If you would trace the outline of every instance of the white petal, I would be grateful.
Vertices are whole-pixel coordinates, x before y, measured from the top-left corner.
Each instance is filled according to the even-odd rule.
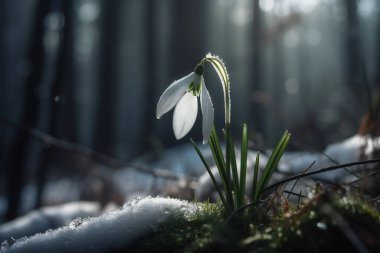
[[[202,81],[201,100],[201,107],[203,120],[202,124],[203,140],[203,144],[207,143],[211,133],[213,127],[214,121],[214,110],[210,95],[208,91],[205,86],[203,77],[202,76],[201,83]]]
[[[164,91],[159,100],[157,105],[156,116],[158,118],[159,118],[174,107],[186,91],[188,88],[191,82],[195,79],[197,75],[193,72],[188,75],[178,80],[173,83]]]
[[[176,106],[174,111],[173,118],[173,127],[174,133],[176,138],[179,139],[185,136],[190,130],[194,124],[197,115],[198,107],[197,101],[197,97],[190,93],[185,93]]]

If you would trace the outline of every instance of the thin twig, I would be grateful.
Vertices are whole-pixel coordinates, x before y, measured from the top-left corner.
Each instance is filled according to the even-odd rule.
[[[372,159],[368,160],[355,162],[338,165],[332,166],[314,171],[306,173],[303,173],[286,178],[275,183],[263,189],[261,192],[262,193],[270,189],[278,186],[287,182],[295,180],[301,178],[326,172],[344,168],[346,167],[350,167],[363,164],[367,164],[380,163],[380,158],[375,158],[377,159]]]
[[[228,217],[225,221],[226,224],[229,223],[229,222],[233,217],[234,216],[238,213],[241,212],[247,208],[258,204],[260,203],[264,203],[264,201],[260,201],[262,200],[258,201],[257,201],[249,203],[244,206],[233,211]]]
[[[0,123],[4,125],[8,126],[24,134],[26,134],[40,141],[44,144],[48,146],[52,146],[60,148],[83,156],[95,161],[106,165],[114,169],[129,167],[138,171],[152,175],[154,177],[162,178],[170,180],[177,180],[184,177],[182,176],[176,175],[167,170],[158,168],[153,168],[149,166],[140,164],[128,163],[118,159],[109,156],[78,144],[56,138],[50,135],[21,123],[16,123],[6,119],[0,116]]]
[[[304,198],[308,197],[299,193],[296,193],[292,191],[284,190],[283,193],[288,193],[288,197],[289,199],[289,195],[294,195],[300,198],[300,197]]]
[[[293,145],[295,141],[297,145],[310,150],[314,152],[320,153],[321,155],[325,157],[334,164],[339,165],[341,164],[336,160],[334,159],[323,151],[321,151],[313,147],[312,146],[305,143],[298,139],[294,139],[292,136],[293,140],[292,139]],[[356,173],[352,171],[347,168],[343,168],[344,170],[358,178],[360,178],[360,176],[356,174]]]
[[[298,148],[303,149],[307,149],[314,152],[319,153],[325,157],[333,163],[338,165],[339,163],[334,159],[330,156],[328,155],[324,152],[313,147],[312,146],[305,143],[301,140],[293,136],[292,137],[292,143],[294,146],[298,146]]]
[[[366,200],[366,201],[371,203],[372,202],[376,202],[380,200],[380,196],[377,196],[377,197]]]
[[[292,194],[295,187],[299,180],[300,179],[296,179],[296,180],[293,185],[288,194],[287,199],[289,199],[291,192]],[[315,163],[317,161],[313,161],[302,173],[306,173]],[[287,185],[287,183],[286,183],[283,188],[284,190]]]
[[[348,183],[347,184],[351,186],[351,185],[359,182],[363,180],[377,175],[380,174],[380,170],[378,170],[374,171],[374,172],[364,176],[358,179],[352,181]]]

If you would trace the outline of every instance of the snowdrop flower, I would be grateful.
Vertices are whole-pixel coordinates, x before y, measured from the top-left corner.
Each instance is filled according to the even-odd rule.
[[[184,77],[174,82],[164,91],[159,100],[156,113],[157,118],[161,118],[161,116],[175,107],[173,118],[173,128],[176,139],[180,139],[183,137],[190,131],[194,124],[197,116],[198,108],[198,104],[197,97],[200,97],[200,101],[203,120],[202,128],[203,134],[203,144],[207,143],[213,126],[214,110],[210,95],[205,85],[203,75],[204,67],[201,63],[196,67],[195,71]]]

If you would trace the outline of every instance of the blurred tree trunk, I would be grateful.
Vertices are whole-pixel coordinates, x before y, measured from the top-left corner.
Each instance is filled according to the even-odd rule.
[[[380,111],[380,16],[378,16],[377,19],[377,39],[377,48],[374,50],[378,50],[374,53],[376,53],[377,57],[375,57],[376,74],[375,79],[375,87],[377,94],[376,93],[378,101],[379,100],[377,103],[377,109],[379,109]],[[378,1],[377,4],[377,10],[380,11],[380,1]],[[380,113],[379,111],[376,112]]]
[[[261,24],[262,20],[261,16],[262,14],[259,5],[259,0],[253,0],[253,19],[252,30],[253,28],[252,35],[253,36],[252,43],[253,48],[252,51],[252,72],[251,76],[253,92],[258,93],[263,92],[263,86],[261,76],[262,71],[261,64],[261,59],[262,43]],[[253,107],[253,121],[254,127],[259,133],[263,133],[265,126],[264,109],[262,104],[255,104]]]
[[[173,56],[174,70],[177,76],[177,77],[188,73],[194,69],[196,64],[203,58],[206,52],[202,52],[202,29],[203,25],[202,18],[202,0],[194,0],[190,1],[184,0],[177,0],[173,2],[175,12],[174,10],[175,20],[174,19],[175,32],[173,38],[176,42],[174,46]],[[188,59],[188,61],[184,63],[183,59]]]
[[[8,67],[9,65],[8,58],[6,52],[7,47],[5,39],[0,39],[0,55],[2,56],[0,59],[0,88],[3,96],[0,102],[0,112],[2,116],[5,112],[6,105],[7,99],[4,98],[8,93],[7,87],[8,81],[5,73],[9,73]],[[7,23],[6,12],[8,9],[8,1],[0,1],[0,38],[6,38],[6,29]],[[3,145],[0,145],[0,164],[3,164],[5,158],[6,140],[6,131],[2,130],[0,133],[0,141]],[[0,167],[0,176],[3,176],[4,171],[2,167]]]
[[[43,37],[44,31],[44,20],[50,9],[50,0],[41,0],[37,6],[35,18],[34,30],[32,34],[27,60],[31,65],[32,69],[26,81],[23,97],[25,98],[21,117],[21,121],[28,126],[36,127],[38,123],[38,112],[40,101],[37,96],[36,92],[42,78],[43,73],[44,57]],[[22,189],[24,184],[26,175],[32,164],[27,162],[28,154],[31,150],[31,142],[30,137],[22,133],[17,132],[10,147],[10,155],[6,163],[7,193],[7,205],[6,219],[10,220],[17,217],[20,205]]]
[[[60,8],[65,19],[65,23],[61,33],[61,43],[58,54],[57,72],[58,71],[55,82],[59,82],[56,87],[56,91],[52,90],[52,98],[56,98],[54,110],[52,114],[52,132],[55,137],[74,142],[78,142],[80,138],[78,118],[80,117],[78,110],[78,94],[77,90],[80,85],[74,77],[77,70],[74,61],[75,48],[74,47],[74,36],[75,31],[74,30],[77,20],[74,7],[80,1],[72,0],[59,0],[61,6]]]
[[[276,139],[280,136],[282,131],[286,124],[286,116],[284,117],[283,113],[286,112],[285,101],[286,92],[284,88],[284,84],[286,80],[285,72],[284,45],[282,40],[279,38],[273,41],[273,73],[275,73],[273,81],[273,85],[269,94],[272,93],[272,98],[269,105],[271,111],[270,113],[272,118],[269,122],[274,122],[265,135],[268,137],[268,141],[270,141],[270,145],[275,145]],[[277,116],[281,114],[282,120]]]
[[[52,69],[53,75],[47,84],[49,87],[49,94],[47,107],[44,117],[47,122],[44,131],[49,134],[56,136],[59,122],[59,104],[59,98],[62,97],[64,90],[63,88],[66,82],[66,78],[70,76],[68,68],[71,64],[71,51],[72,33],[71,28],[73,4],[73,0],[59,0],[54,2],[57,4],[53,10],[63,16],[65,22],[63,28],[56,32],[60,35],[60,41],[57,47],[56,55],[56,59],[53,64]],[[41,205],[42,195],[43,191],[50,159],[53,154],[54,147],[45,145],[41,155],[40,163],[37,168],[36,174],[37,186],[37,192],[35,208],[39,208]]]
[[[156,30],[160,28],[155,26],[156,21],[155,8],[157,1],[146,0],[146,25],[145,29],[146,35],[145,34],[146,45],[145,64],[146,64],[144,73],[146,73],[145,80],[145,101],[151,101],[146,103],[142,113],[143,113],[144,117],[142,126],[143,128],[143,144],[140,148],[139,153],[144,150],[149,150],[151,147],[150,138],[153,137],[149,135],[153,132],[154,121],[156,120],[155,112],[156,110],[156,104],[154,100],[156,92],[160,92],[156,90],[156,81],[158,77],[155,67],[156,61],[155,49],[156,41]]]
[[[114,135],[114,124],[118,124],[115,118],[115,105],[114,100],[116,92],[117,78],[116,69],[118,48],[117,43],[119,37],[118,32],[121,30],[119,29],[121,8],[120,7],[120,0],[115,0],[111,1],[102,1],[102,23],[100,24],[102,36],[101,47],[102,51],[101,56],[101,73],[98,75],[101,81],[98,93],[98,100],[96,104],[97,108],[97,116],[95,127],[95,134],[94,138],[96,150],[103,153],[110,155],[114,153],[113,145],[115,136]],[[96,75],[98,73],[92,73]]]
[[[351,94],[357,99],[358,104],[367,105],[368,101],[363,100],[366,98],[364,93],[365,89],[364,83],[362,83],[361,68],[360,40],[359,23],[357,9],[357,0],[344,0],[346,11],[347,22],[346,26],[345,49],[346,78],[347,78],[346,82],[349,87],[347,87],[351,90]],[[366,107],[361,109],[367,109]]]

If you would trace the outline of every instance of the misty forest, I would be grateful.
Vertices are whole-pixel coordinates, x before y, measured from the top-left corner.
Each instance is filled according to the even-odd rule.
[[[107,253],[128,252],[380,252],[380,1],[375,0],[83,0],[0,0],[0,253],[83,252]]]

